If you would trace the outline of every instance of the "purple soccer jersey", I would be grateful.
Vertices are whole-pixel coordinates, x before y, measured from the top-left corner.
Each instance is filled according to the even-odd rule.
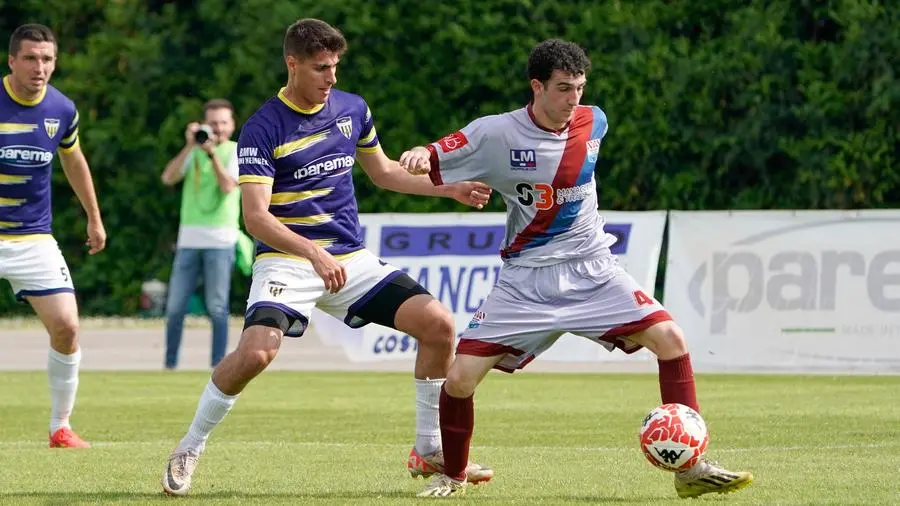
[[[305,111],[286,99],[283,88],[277,95],[262,105],[243,127],[238,144],[239,182],[272,184],[271,213],[294,232],[317,243],[333,255],[342,255],[363,249],[363,240],[352,178],[352,171],[357,151],[376,152],[380,147],[371,112],[362,97],[333,89],[325,103]],[[270,246],[257,241],[257,257],[284,256]]]
[[[39,97],[28,102],[14,95],[8,76],[3,78],[3,89],[0,93],[0,238],[7,235],[51,234],[51,180],[52,162],[55,151],[67,152],[75,149],[78,144],[78,129],[79,117],[74,103],[54,87],[47,85]]]

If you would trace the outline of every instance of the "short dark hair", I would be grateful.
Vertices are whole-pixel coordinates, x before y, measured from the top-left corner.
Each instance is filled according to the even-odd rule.
[[[12,34],[9,41],[8,54],[15,57],[20,50],[22,41],[26,40],[36,42],[52,42],[55,46],[57,42],[55,36],[51,29],[46,26],[39,24],[26,24],[18,27]]]
[[[527,69],[529,79],[536,79],[545,84],[550,78],[554,70],[559,70],[576,76],[586,74],[590,70],[591,64],[583,49],[575,43],[558,39],[550,39],[542,42],[533,48],[528,60]]]
[[[229,100],[222,98],[216,98],[207,101],[203,107],[204,114],[205,113],[211,110],[224,109],[230,110],[234,115],[235,109],[233,105]]]
[[[343,35],[340,31],[323,21],[311,18],[305,18],[297,21],[287,29],[284,40],[284,57],[291,56],[303,58],[312,56],[323,50],[341,54],[347,49],[347,43]]]

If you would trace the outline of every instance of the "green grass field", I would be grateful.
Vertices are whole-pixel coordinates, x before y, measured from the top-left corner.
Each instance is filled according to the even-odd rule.
[[[194,477],[194,488],[190,498],[167,498],[158,486],[166,457],[186,429],[208,376],[204,373],[83,373],[74,419],[75,428],[96,446],[89,450],[51,450],[46,447],[46,425],[49,401],[44,373],[0,373],[0,504],[186,503],[209,504],[417,504],[427,500],[413,497],[424,485],[407,477],[404,463],[413,438],[414,412],[412,378],[407,374],[317,373],[270,372],[251,384],[224,423],[214,433]],[[709,455],[730,468],[751,470],[757,479],[751,487],[730,496],[706,496],[698,501],[738,504],[900,504],[900,377],[718,376],[698,376],[703,411],[712,433]],[[473,459],[495,468],[494,482],[469,489],[465,497],[450,500],[478,504],[669,504],[678,501],[668,473],[654,469],[639,453],[636,434],[642,416],[658,402],[656,377],[648,375],[565,375],[520,373],[513,377],[492,373],[477,395]]]

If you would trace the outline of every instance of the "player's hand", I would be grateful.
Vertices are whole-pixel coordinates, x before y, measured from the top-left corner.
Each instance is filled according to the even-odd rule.
[[[184,133],[185,137],[185,144],[189,146],[195,146],[195,134],[200,128],[200,123],[196,122],[192,122],[187,125]]]
[[[329,253],[320,247],[317,254],[310,260],[315,271],[323,280],[327,291],[334,293],[338,292],[345,284],[347,276],[344,266],[339,262]]]
[[[449,195],[459,202],[466,205],[481,209],[489,200],[492,190],[488,185],[479,182],[466,181],[462,182],[447,184]]]
[[[92,255],[104,250],[107,236],[104,226],[101,220],[89,220],[87,227],[87,239],[86,244],[89,248],[88,254]]]
[[[430,173],[430,152],[424,147],[418,146],[405,152],[400,156],[399,161],[401,168],[414,175],[420,175]]]

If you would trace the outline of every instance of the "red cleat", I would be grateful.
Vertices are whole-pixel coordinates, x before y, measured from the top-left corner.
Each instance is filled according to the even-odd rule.
[[[92,446],[83,440],[73,431],[67,427],[62,427],[52,434],[49,438],[49,448],[89,448]]]

